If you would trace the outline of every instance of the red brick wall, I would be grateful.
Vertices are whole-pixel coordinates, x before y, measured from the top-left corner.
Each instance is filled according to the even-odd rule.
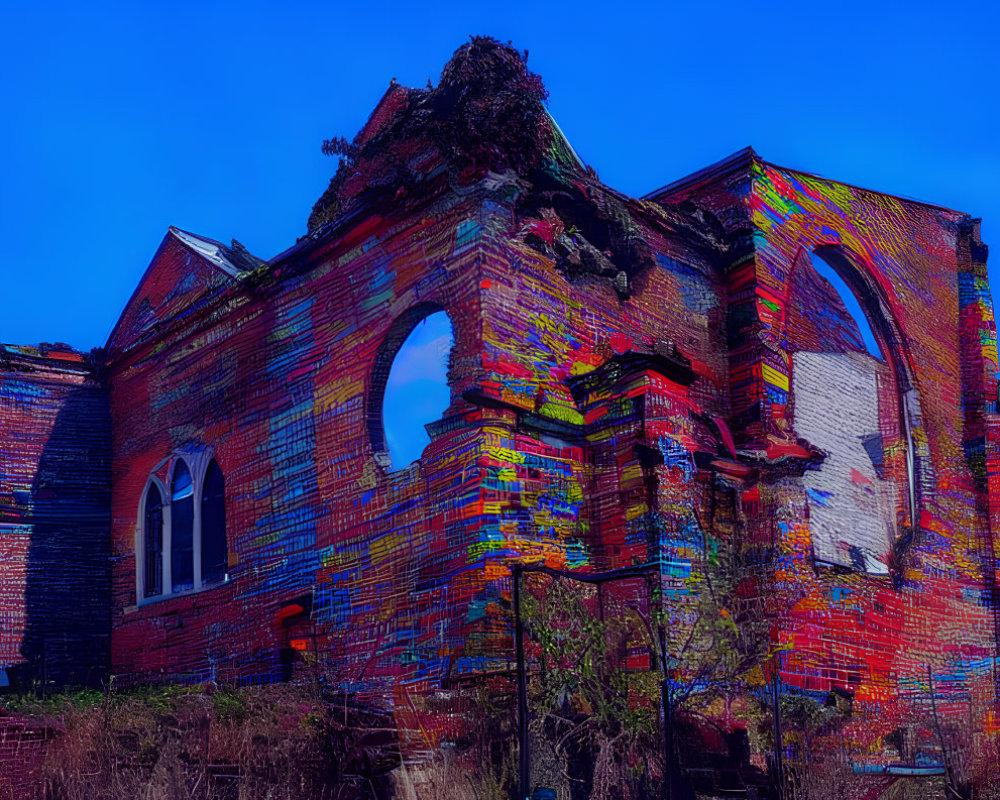
[[[54,346],[38,348],[0,346],[0,578],[0,667],[9,667],[9,679],[16,685],[98,683],[106,671],[109,638],[108,545],[109,454],[107,396],[86,357],[67,348]]]

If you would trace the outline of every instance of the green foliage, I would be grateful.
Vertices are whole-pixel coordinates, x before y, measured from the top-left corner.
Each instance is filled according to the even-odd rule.
[[[533,712],[532,726],[537,740],[546,742],[558,761],[589,760],[593,763],[592,796],[629,798],[641,794],[662,766],[657,766],[659,679],[649,670],[631,670],[625,665],[628,648],[649,639],[640,614],[624,605],[601,618],[593,587],[584,589],[565,580],[546,580],[544,585],[525,593],[522,610],[529,640],[535,644],[529,657],[534,661],[529,686],[529,704]]]
[[[249,715],[249,706],[246,690],[231,687],[227,687],[215,692],[211,696],[215,716],[223,722],[243,723]]]
[[[341,156],[340,164],[327,189],[315,205],[307,225],[310,232],[338,218],[363,196],[369,203],[394,202],[398,191],[415,189],[421,178],[413,164],[414,148],[431,149],[458,174],[468,171],[483,176],[489,171],[503,173],[509,170],[524,177],[546,160],[553,133],[543,105],[548,95],[539,77],[527,69],[527,56],[489,37],[474,36],[457,50],[443,69],[438,85],[422,89],[404,89],[393,84],[378,122],[366,131],[368,138],[350,141],[338,136],[323,142],[323,154]]]
[[[665,671],[669,706],[676,730],[692,732],[706,726],[729,733],[733,726],[732,708],[738,707],[744,725],[760,710],[760,701],[752,694],[766,683],[764,667],[774,655],[767,616],[752,592],[740,591],[751,574],[733,493],[726,485],[708,484],[705,488],[711,512],[709,526],[697,525],[704,537],[701,558],[694,560],[690,577],[682,584],[654,571],[647,582],[632,579],[630,589],[605,583],[600,599],[593,585],[526,572],[522,608],[528,644],[529,690],[533,731],[565,764],[586,754],[593,765],[591,798],[640,797],[664,775],[660,714]],[[690,754],[692,744],[680,752]]]
[[[49,695],[41,695],[29,692],[0,695],[0,708],[7,712],[42,717],[58,715],[69,709],[79,709],[101,705],[106,698],[102,692],[92,689],[69,689],[62,693]]]

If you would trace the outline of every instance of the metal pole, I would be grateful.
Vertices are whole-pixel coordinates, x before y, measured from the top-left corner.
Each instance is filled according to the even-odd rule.
[[[542,563],[527,564],[516,562],[510,565],[513,584],[513,600],[515,619],[515,644],[517,667],[519,760],[519,795],[517,800],[529,800],[530,765],[528,735],[528,721],[526,664],[524,651],[520,596],[522,575],[526,572],[538,572],[561,578],[565,578],[588,584],[596,584],[599,588],[604,582],[647,576],[659,568],[654,564],[642,564],[595,573],[578,573],[573,571],[550,568]],[[665,726],[671,729],[669,735],[670,746],[672,750],[672,724],[665,720]],[[665,683],[660,692],[666,689]],[[661,626],[661,638],[664,633]]]
[[[777,654],[775,654],[775,666],[772,678],[774,738],[774,750],[776,777],[775,784],[777,800],[782,800],[783,792],[783,748],[779,693],[779,682],[780,660]]]
[[[953,794],[958,794],[954,792],[955,780],[953,775],[948,749],[942,733],[936,704],[934,683],[931,665],[927,663],[926,668],[928,680],[932,711],[936,732],[941,746],[943,763],[946,771],[947,779]]]
[[[664,764],[664,775],[662,796],[668,800],[672,800],[674,771],[673,766],[673,736],[672,703],[669,685],[668,658],[664,626],[661,623],[658,627],[658,633],[661,656],[661,710],[663,722],[662,741]]]
[[[515,617],[515,643],[517,667],[518,711],[519,767],[519,800],[528,800],[529,790],[529,775],[530,765],[528,745],[528,719],[526,673],[523,639],[523,627],[520,602],[520,587],[523,564],[515,563],[511,568],[513,584],[513,598]]]

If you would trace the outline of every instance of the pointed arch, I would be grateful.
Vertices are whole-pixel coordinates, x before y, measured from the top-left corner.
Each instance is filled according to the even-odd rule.
[[[228,582],[229,553],[226,526],[225,478],[212,447],[190,442],[177,449],[154,468],[140,497],[135,540],[136,566],[136,597],[138,603],[162,600],[180,594],[197,591]]]
[[[790,389],[788,419],[796,433],[827,454],[822,466],[803,478],[809,505],[815,559],[875,574],[889,574],[902,544],[919,519],[920,454],[915,446],[919,412],[910,358],[885,285],[881,285],[854,255],[841,246],[823,245],[810,252],[803,248],[797,253],[787,286],[782,340],[789,355]]]
[[[819,245],[814,251],[832,267],[854,294],[869,322],[895,378],[899,406],[897,416],[905,450],[907,481],[906,489],[911,528],[915,530],[919,523],[920,506],[924,487],[931,485],[932,473],[924,432],[912,352],[898,322],[888,285],[882,280],[877,280],[870,270],[863,266],[863,260],[841,245]]]
[[[208,464],[202,484],[200,508],[201,557],[201,581],[203,585],[221,582],[225,577],[228,558],[226,530],[225,497],[225,484],[223,474],[216,461],[212,459]]]
[[[166,491],[162,483],[154,477],[150,477],[143,492],[140,514],[141,521],[137,545],[137,596],[140,600],[162,596],[164,589],[163,577],[164,567],[164,548],[166,500]]]
[[[194,551],[195,495],[194,478],[191,468],[182,456],[176,460],[172,471],[170,491],[171,522],[170,531],[171,591],[176,593],[194,588],[195,583],[194,566]]]

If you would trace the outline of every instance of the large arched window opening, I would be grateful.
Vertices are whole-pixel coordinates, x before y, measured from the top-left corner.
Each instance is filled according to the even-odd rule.
[[[227,546],[225,526],[225,497],[223,475],[214,458],[208,466],[202,486],[200,526],[201,532],[201,577],[203,584],[218,583],[224,579],[227,565]]]
[[[171,523],[170,527],[171,545],[171,590],[175,593],[194,588],[194,485],[190,470],[183,459],[178,459],[175,465],[171,486]]]
[[[431,439],[425,426],[440,419],[447,410],[451,401],[448,373],[450,354],[455,340],[449,316],[435,304],[421,304],[402,315],[393,325],[376,357],[369,400],[369,433],[376,459],[384,466],[394,470],[403,469],[418,459]]]
[[[833,288],[843,305],[861,337],[861,344],[866,352],[876,359],[885,360],[882,350],[866,314],[854,293],[833,267],[818,253],[813,252],[810,256],[811,265],[818,275],[826,281]],[[853,342],[854,346],[860,350],[859,343]]]
[[[143,596],[148,598],[161,595],[163,591],[163,544],[164,512],[163,499],[159,489],[155,483],[150,482],[147,486],[143,511],[144,518],[143,535]]]
[[[829,247],[812,254],[800,253],[790,277],[784,342],[791,357],[791,393],[788,416],[796,434],[826,454],[821,466],[803,475],[815,560],[876,575],[888,575],[898,546],[918,516],[912,429],[914,424],[916,401],[898,331],[879,289],[839,248]]]

